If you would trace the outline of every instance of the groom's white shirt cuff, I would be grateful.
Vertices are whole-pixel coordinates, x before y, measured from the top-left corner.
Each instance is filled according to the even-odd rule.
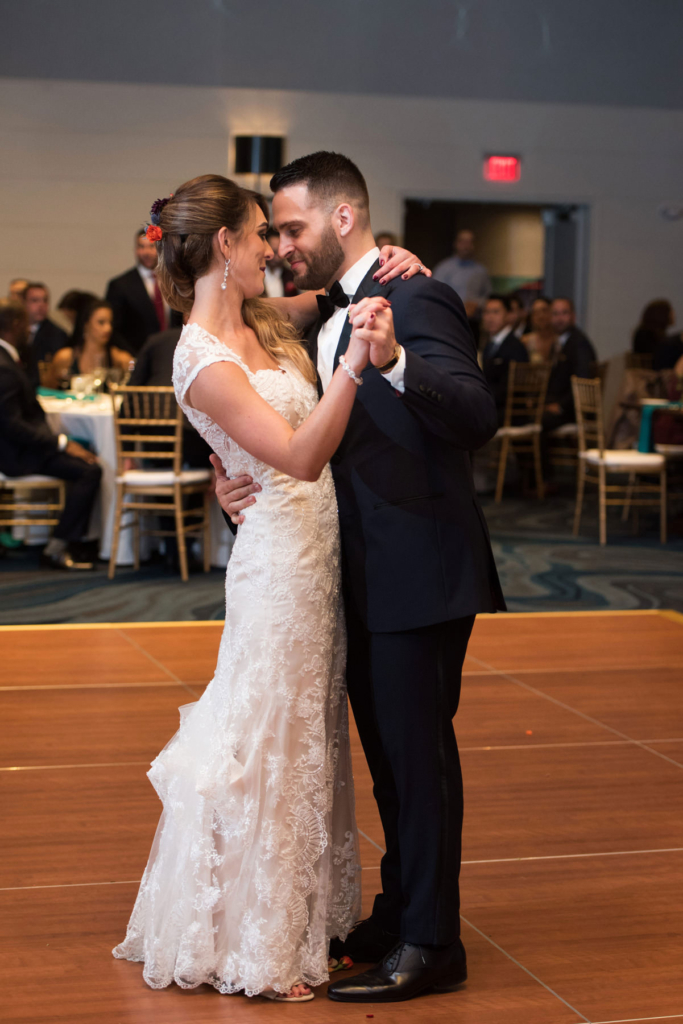
[[[405,349],[402,346],[401,354],[398,361],[389,373],[383,375],[390,385],[402,394],[405,393],[405,384],[404,380],[406,361]]]

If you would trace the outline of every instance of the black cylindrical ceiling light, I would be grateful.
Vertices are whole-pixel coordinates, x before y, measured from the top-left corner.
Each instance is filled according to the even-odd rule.
[[[275,136],[235,136],[235,173],[242,174],[248,173],[257,174],[273,174],[282,167],[283,146],[284,138]]]

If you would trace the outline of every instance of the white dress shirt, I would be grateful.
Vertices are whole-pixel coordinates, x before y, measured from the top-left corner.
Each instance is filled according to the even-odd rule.
[[[334,370],[334,358],[348,312],[348,308],[337,308],[335,312],[320,328],[317,341],[317,368],[324,391],[329,386]],[[340,280],[340,285],[351,302],[359,286],[380,254],[380,250],[376,247],[370,250],[348,270]],[[405,391],[404,377],[406,361],[404,349],[395,367],[388,373],[383,376],[397,390],[402,393]]]
[[[495,352],[499,348],[502,341],[506,338],[510,331],[509,326],[506,326],[496,334],[490,338],[490,343],[495,346]]]

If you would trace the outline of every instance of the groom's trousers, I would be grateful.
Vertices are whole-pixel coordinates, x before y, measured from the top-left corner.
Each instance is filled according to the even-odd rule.
[[[463,804],[462,774],[452,721],[459,703],[462,667],[475,617],[471,616],[408,631],[369,633],[350,599],[346,601],[348,656],[347,675],[350,702],[370,770],[385,837],[386,851],[381,864],[382,893],[376,897],[372,916],[379,926],[409,942],[425,945],[446,945],[459,937],[459,881]]]

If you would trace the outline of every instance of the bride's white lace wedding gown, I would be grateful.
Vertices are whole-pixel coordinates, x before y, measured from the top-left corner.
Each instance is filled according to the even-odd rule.
[[[124,942],[113,951],[116,957],[144,962],[144,978],[151,987],[212,985],[224,993],[288,992],[297,981],[316,986],[327,980],[328,938],[346,935],[360,913],[360,882],[344,676],[346,646],[340,596],[340,558],[336,499],[329,465],[316,483],[297,481],[257,460],[236,445],[208,416],[188,406],[187,390],[201,369],[220,360],[241,365],[254,389],[296,428],[316,407],[316,389],[287,361],[280,370],[251,371],[234,352],[195,323],[184,328],[174,359],[174,385],[179,402],[192,423],[219,456],[229,476],[248,473],[263,487],[256,503],[248,509],[234,545],[226,575],[226,618],[214,677],[199,701],[181,708],[180,729],[152,764],[149,776],[163,803],[163,811]]]

